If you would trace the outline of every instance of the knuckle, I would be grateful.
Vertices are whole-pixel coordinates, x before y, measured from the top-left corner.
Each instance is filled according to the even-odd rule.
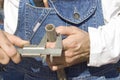
[[[69,54],[69,57],[73,57],[74,55],[73,51],[72,53],[71,51]]]
[[[71,64],[72,60],[73,59],[66,59],[66,64]]]
[[[66,51],[66,57],[72,58],[74,55],[74,53],[70,51]]]
[[[5,58],[1,60],[1,64],[4,64],[5,65],[9,63],[10,59],[11,58]]]
[[[14,57],[17,53],[17,51],[16,50],[12,50],[10,54],[9,52],[9,56],[11,57]]]
[[[16,55],[17,54],[17,50],[13,47],[11,47],[11,48],[7,50],[7,53],[9,57],[12,57]]]
[[[75,47],[75,46],[79,44],[77,43],[79,42],[76,41],[72,42],[71,46]]]

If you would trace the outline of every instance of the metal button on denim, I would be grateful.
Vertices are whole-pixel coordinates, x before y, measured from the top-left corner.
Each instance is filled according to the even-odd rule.
[[[73,15],[75,19],[79,19],[80,18],[80,14],[78,13],[74,13],[74,15]]]

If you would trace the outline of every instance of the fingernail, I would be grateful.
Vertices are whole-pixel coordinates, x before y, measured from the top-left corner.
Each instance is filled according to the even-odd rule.
[[[21,61],[21,57],[19,53],[16,54],[16,55],[12,57],[12,61],[17,64],[18,63]]]
[[[57,66],[53,66],[52,69],[54,71],[58,70],[58,67]]]
[[[29,41],[23,41],[23,46],[27,46],[31,44],[30,43]]]

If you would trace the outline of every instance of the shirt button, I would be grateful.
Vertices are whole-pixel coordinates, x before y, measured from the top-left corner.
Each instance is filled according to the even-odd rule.
[[[75,19],[79,19],[80,17],[79,13],[74,13],[74,17]]]

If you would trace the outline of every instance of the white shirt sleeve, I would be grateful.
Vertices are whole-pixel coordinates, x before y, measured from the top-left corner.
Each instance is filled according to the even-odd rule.
[[[88,66],[94,66],[99,67],[99,66],[111,63],[116,63],[120,58],[120,13],[119,15],[120,11],[120,0],[103,0],[103,5],[104,9],[103,10],[104,14],[104,18],[105,18],[107,23],[105,25],[101,26],[100,25],[97,29],[95,28],[89,27],[90,45],[90,57],[89,61]],[[106,2],[109,1],[108,4],[108,6]],[[110,4],[111,2],[111,6],[109,6]]]
[[[18,12],[19,4],[19,0],[4,0],[4,17],[5,15],[4,22],[4,27],[5,31],[10,33],[13,34],[14,34],[15,30],[16,31],[18,19]]]

